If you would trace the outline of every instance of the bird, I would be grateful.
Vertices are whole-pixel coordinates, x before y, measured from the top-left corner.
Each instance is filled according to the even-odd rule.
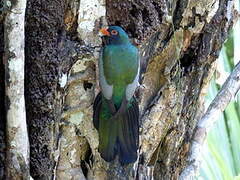
[[[120,26],[108,26],[110,27],[100,29],[104,45],[101,49],[98,62],[100,91],[94,100],[93,109],[93,123],[99,134],[99,143],[98,150],[101,156],[105,161],[110,162],[114,160],[118,155],[118,159],[121,165],[125,165],[136,162],[138,156],[139,134],[139,108],[138,103],[134,95],[139,83],[138,84],[140,69],[140,61],[138,48],[132,44],[128,35]]]

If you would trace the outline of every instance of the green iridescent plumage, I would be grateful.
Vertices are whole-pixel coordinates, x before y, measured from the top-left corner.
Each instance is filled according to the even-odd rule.
[[[105,39],[106,44],[102,49],[99,61],[99,78],[101,90],[94,103],[94,115],[93,119],[95,128],[99,131],[99,151],[102,157],[107,161],[111,161],[115,159],[117,154],[121,163],[126,164],[136,161],[139,137],[139,121],[138,123],[139,113],[138,105],[133,95],[138,84],[139,66],[139,57],[137,48],[131,44],[127,35],[119,26],[110,26],[105,32]]]

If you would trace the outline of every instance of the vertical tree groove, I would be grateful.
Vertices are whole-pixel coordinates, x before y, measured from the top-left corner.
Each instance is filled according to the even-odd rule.
[[[5,149],[6,145],[5,138],[5,127],[6,125],[4,100],[5,96],[5,91],[4,78],[5,80],[4,71],[3,59],[4,47],[4,30],[3,21],[4,23],[3,13],[1,13],[0,16],[0,85],[1,83],[0,88],[0,179],[4,178],[4,174],[5,168],[4,169],[5,155]]]
[[[27,118],[30,146],[30,174],[35,179],[132,179],[177,179],[183,170],[189,163],[187,158],[192,138],[196,124],[203,114],[203,108],[204,96],[210,80],[215,69],[215,63],[222,45],[234,21],[234,15],[233,0],[200,0],[196,2],[191,0],[174,1],[156,0],[136,0],[132,1],[124,0],[91,0],[87,1],[73,0],[28,0],[26,12],[25,51],[26,60],[25,69],[25,93]],[[141,113],[140,141],[139,158],[135,164],[122,167],[117,160],[107,164],[100,156],[98,152],[98,135],[92,124],[92,105],[95,95],[99,90],[97,79],[97,62],[99,49],[101,42],[97,34],[99,28],[108,25],[118,25],[123,27],[140,50],[141,54],[141,76],[140,81],[141,87],[137,90],[136,95],[140,105]],[[0,125],[0,144],[4,135],[4,129]],[[5,158],[3,151],[0,147],[0,162]],[[2,51],[2,42],[0,42],[0,54]],[[0,81],[4,78],[0,72]],[[0,165],[0,176],[3,171]],[[0,89],[1,96],[5,93]]]

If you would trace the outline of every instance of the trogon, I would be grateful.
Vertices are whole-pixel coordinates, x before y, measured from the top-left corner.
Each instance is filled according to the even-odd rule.
[[[139,141],[139,109],[137,101],[134,95],[134,93],[138,85],[140,66],[139,54],[138,50],[131,42],[126,32],[120,26],[110,26],[107,28],[103,28],[99,31],[102,35],[104,44],[101,50],[98,64],[99,70],[99,80],[101,92],[96,96],[94,103],[93,123],[99,134],[99,151],[103,159],[108,162],[112,161],[118,156],[119,160],[122,165],[132,163],[136,161]]]

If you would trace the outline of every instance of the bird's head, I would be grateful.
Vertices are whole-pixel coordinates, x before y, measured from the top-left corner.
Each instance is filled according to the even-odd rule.
[[[114,44],[126,44],[130,42],[129,38],[127,34],[121,27],[117,26],[109,26],[108,28],[104,28],[100,29],[100,33],[102,36],[105,44],[106,43],[107,45]]]

